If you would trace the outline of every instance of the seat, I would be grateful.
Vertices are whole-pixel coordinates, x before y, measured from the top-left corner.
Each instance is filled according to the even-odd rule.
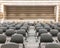
[[[52,35],[53,36],[57,36],[58,32],[58,30],[56,29],[51,29],[50,32]]]
[[[0,34],[4,33],[3,32],[3,29],[0,29]]]
[[[44,26],[45,30],[46,28],[49,33],[51,28],[49,27],[51,26]]]
[[[27,39],[27,35],[26,37],[27,33],[25,30],[26,29],[19,29],[21,30],[17,30],[17,34],[22,34],[25,38],[26,41]]]
[[[53,39],[51,34],[45,33],[43,34],[41,34],[40,41],[41,42],[53,42]]]
[[[15,29],[15,27],[9,27],[9,29]]]
[[[44,34],[41,34],[39,46],[39,48],[41,48],[41,43],[52,43],[53,41],[52,35],[47,33],[42,33]]]
[[[6,43],[8,44],[4,44],[0,47],[3,48],[20,48],[18,47],[20,46],[15,43]]]
[[[45,29],[39,29],[38,36],[38,38],[41,34],[49,32]]]
[[[27,33],[28,27],[24,26],[23,26],[19,29],[23,29],[26,30]]]
[[[27,27],[25,26],[23,26],[19,29],[23,29],[27,30]]]
[[[18,43],[22,43],[23,45],[23,35],[19,34],[14,34],[11,38],[10,42]]]
[[[46,43],[45,48],[60,48],[60,45],[57,43],[49,43],[51,44],[47,44]]]
[[[6,41],[6,36],[1,34],[0,35],[0,43],[5,43]]]
[[[60,27],[60,23],[57,23],[57,26]]]
[[[39,29],[44,29],[42,26],[40,27],[36,27],[36,32],[39,32]]]
[[[50,27],[53,29],[57,26],[53,24],[50,24]]]
[[[17,24],[18,25],[15,25],[16,30],[20,29],[21,25]]]
[[[15,30],[13,29],[8,29],[7,31],[6,29],[5,35],[10,36],[12,36],[15,32]]]
[[[17,30],[17,34],[22,34],[25,38],[26,36],[26,31],[23,29],[19,29],[21,30]]]
[[[38,23],[34,26],[36,27],[40,27],[43,26],[39,23]]]
[[[7,28],[8,27],[0,27],[0,29],[3,29],[3,32],[6,32]]]
[[[27,23],[30,25],[28,26],[33,26],[35,24],[31,23]]]
[[[18,44],[22,44],[23,46],[21,47],[25,48],[23,37],[23,35],[21,34],[16,34],[12,35],[10,42],[13,42]]]
[[[58,32],[57,37],[60,43],[60,32],[59,34]]]
[[[60,27],[56,27],[56,28],[60,33]]]

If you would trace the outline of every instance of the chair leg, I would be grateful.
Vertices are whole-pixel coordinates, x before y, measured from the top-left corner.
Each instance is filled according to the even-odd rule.
[[[25,38],[26,43],[27,41],[28,43],[27,39],[27,35]]]
[[[39,38],[39,36],[37,36],[36,42],[38,42]]]
[[[23,43],[23,48],[25,48],[25,45]]]
[[[41,48],[41,43],[39,43],[39,47],[37,48]]]

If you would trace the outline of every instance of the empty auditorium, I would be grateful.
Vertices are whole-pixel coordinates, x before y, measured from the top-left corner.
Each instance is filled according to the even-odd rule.
[[[60,0],[0,0],[0,48],[60,48]]]

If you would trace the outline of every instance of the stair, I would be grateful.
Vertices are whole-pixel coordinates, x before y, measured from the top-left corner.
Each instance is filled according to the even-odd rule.
[[[34,27],[35,28],[34,26],[30,26],[29,30],[30,28],[29,32],[29,36],[27,40],[28,40],[28,41],[25,46],[27,47],[25,48],[38,48],[38,44],[40,43],[36,42],[36,38],[35,35],[34,37],[35,33]]]

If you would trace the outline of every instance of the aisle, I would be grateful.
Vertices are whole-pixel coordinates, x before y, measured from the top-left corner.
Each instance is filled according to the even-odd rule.
[[[29,31],[29,36],[27,40],[28,40],[27,45],[26,43],[26,48],[38,48],[38,42],[36,42],[35,31],[34,29],[36,28],[34,26],[30,26]]]

